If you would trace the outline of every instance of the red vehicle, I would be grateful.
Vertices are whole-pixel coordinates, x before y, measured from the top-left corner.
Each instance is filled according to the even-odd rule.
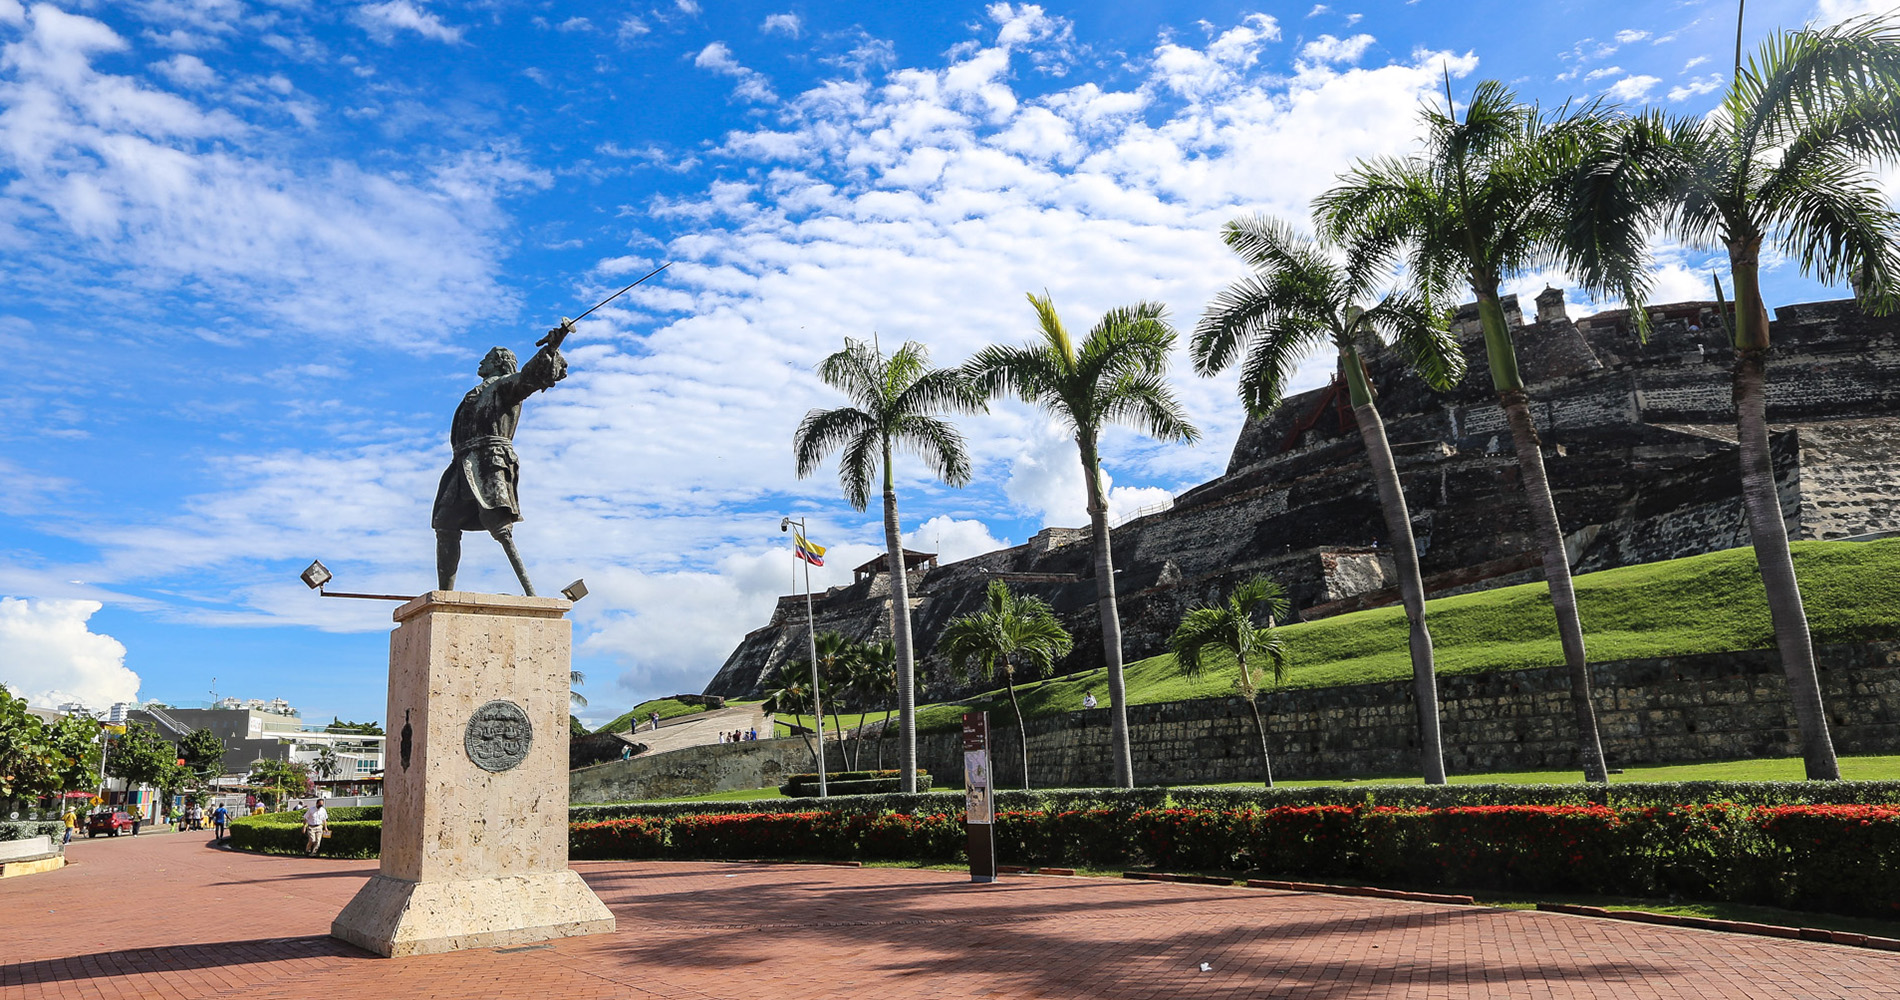
[[[102,833],[117,837],[122,830],[128,830],[136,836],[140,822],[140,818],[122,810],[102,810],[89,816],[87,820],[87,837],[95,837]]]

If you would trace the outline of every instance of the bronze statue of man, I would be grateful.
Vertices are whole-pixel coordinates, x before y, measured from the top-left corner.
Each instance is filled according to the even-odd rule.
[[[483,383],[467,391],[453,417],[449,439],[455,455],[441,478],[431,520],[437,536],[438,583],[441,590],[454,590],[461,552],[461,532],[485,530],[500,543],[527,596],[536,596],[512,537],[512,524],[522,519],[518,497],[518,459],[511,443],[519,422],[521,403],[532,394],[549,388],[567,376],[567,364],[559,349],[573,325],[565,320],[538,343],[544,345],[523,367],[506,347],[495,347],[482,359],[478,371]]]

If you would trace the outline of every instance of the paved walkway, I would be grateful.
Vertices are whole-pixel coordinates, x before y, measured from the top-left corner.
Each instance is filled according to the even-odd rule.
[[[953,872],[707,863],[583,863],[576,866],[620,918],[619,933],[536,946],[394,960],[377,958],[325,937],[332,917],[374,869],[374,862],[270,858],[214,850],[198,834],[74,843],[66,870],[0,882],[0,998],[79,997],[263,1000],[441,997],[586,998],[1053,997],[1545,998],[1893,997],[1900,994],[1900,954],[1553,914],[1166,883],[1018,876],[992,886],[973,886]]]

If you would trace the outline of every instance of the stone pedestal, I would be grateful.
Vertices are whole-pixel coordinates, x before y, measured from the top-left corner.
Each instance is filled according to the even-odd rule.
[[[572,605],[566,600],[434,590],[396,609],[390,660],[385,783],[380,870],[333,921],[331,935],[389,957],[518,944],[615,930],[615,917],[568,866],[568,721],[571,626],[564,616]]]

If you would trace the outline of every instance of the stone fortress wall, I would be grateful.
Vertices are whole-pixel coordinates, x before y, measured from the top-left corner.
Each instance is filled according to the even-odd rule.
[[[1733,356],[1712,302],[1655,306],[1648,340],[1635,337],[1626,313],[1603,313],[1572,322],[1557,291],[1546,290],[1529,322],[1506,300],[1575,571],[1584,572],[1745,545],[1728,374]],[[1157,654],[1184,610],[1257,573],[1287,586],[1298,616],[1311,619],[1397,600],[1381,513],[1351,412],[1330,386],[1290,398],[1272,414],[1246,424],[1224,475],[1180,495],[1172,508],[1113,528],[1126,659]],[[1777,313],[1770,367],[1772,444],[1790,535],[1798,539],[1853,537],[1900,529],[1900,318],[1872,318],[1846,300],[1783,307]],[[1457,322],[1471,370],[1459,387],[1437,394],[1408,376],[1391,352],[1371,352],[1368,363],[1410,508],[1428,591],[1434,596],[1537,580],[1542,574],[1509,436],[1490,385],[1472,306]],[[955,697],[974,688],[949,676],[934,644],[947,623],[978,608],[986,583],[999,578],[1050,603],[1079,640],[1063,673],[1101,666],[1088,529],[1047,528],[1026,544],[911,573],[913,621],[923,678],[932,697]],[[746,636],[706,688],[707,695],[756,696],[764,677],[805,648],[802,599],[782,598],[770,622]],[[818,628],[867,639],[889,637],[889,578],[883,574],[829,591],[817,600]]]

